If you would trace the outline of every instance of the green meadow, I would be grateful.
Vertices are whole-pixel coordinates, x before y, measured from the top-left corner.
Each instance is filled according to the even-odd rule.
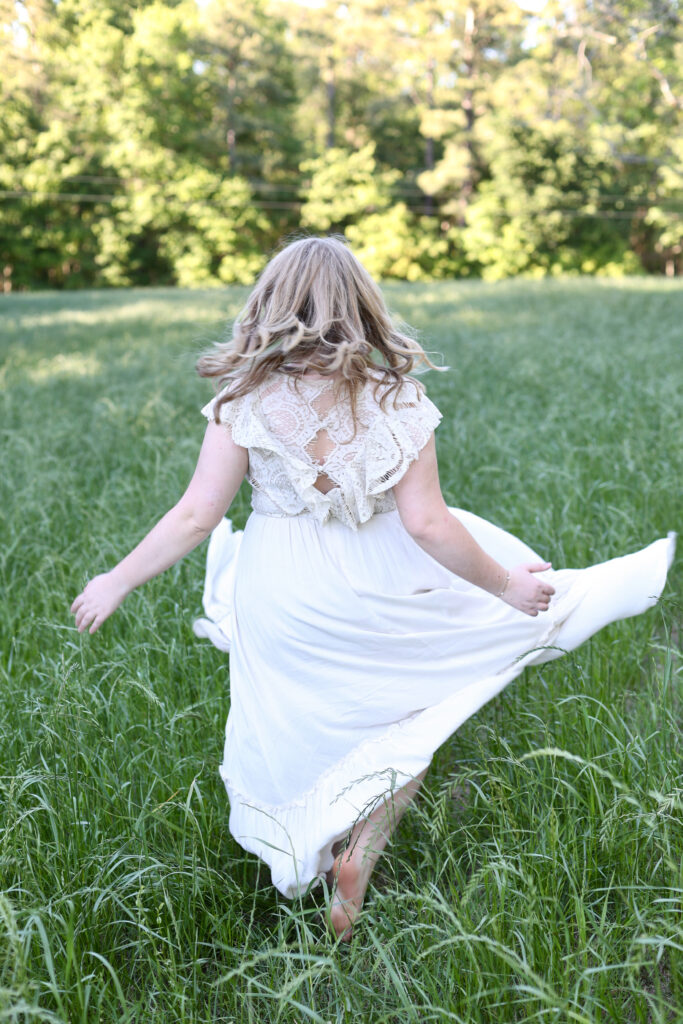
[[[230,696],[227,656],[192,635],[191,623],[201,610],[205,546],[134,594],[95,636],[77,635],[68,606],[90,576],[115,564],[179,497],[190,478],[205,426],[199,410],[212,391],[193,371],[197,353],[222,336],[247,292],[239,288],[196,291],[145,289],[7,295],[0,300],[2,472],[0,490],[2,592],[0,678],[0,1022],[219,1024],[410,1024],[420,1022],[583,1024],[660,1024],[683,1021],[683,781],[680,553],[659,606],[644,615],[608,627],[577,652],[525,673],[470,720],[437,752],[420,799],[406,815],[373,880],[351,945],[336,945],[321,920],[325,891],[289,903],[272,888],[266,868],[237,845],[228,832],[228,800],[217,772]],[[675,279],[569,279],[386,285],[388,301],[451,370],[424,377],[430,395],[445,414],[437,434],[442,484],[448,503],[475,511],[522,537],[557,567],[586,565],[637,549],[683,525],[683,288]],[[229,514],[241,527],[250,508],[244,487]]]

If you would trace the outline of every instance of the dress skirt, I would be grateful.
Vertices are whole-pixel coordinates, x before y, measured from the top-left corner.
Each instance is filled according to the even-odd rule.
[[[230,801],[229,829],[238,843],[270,865],[273,884],[288,898],[301,894],[333,866],[332,846],[389,794],[428,766],[435,751],[458,727],[530,665],[550,660],[576,647],[609,622],[638,614],[657,603],[673,556],[675,534],[657,541],[640,551],[583,569],[548,570],[538,575],[556,588],[548,611],[531,618],[448,571],[418,546],[405,529],[396,510],[375,515],[354,531],[333,518],[322,524],[309,513],[284,518],[252,513],[243,532],[235,532],[226,518],[210,537],[204,599],[206,618],[195,621],[194,631],[230,653],[230,705],[221,773]],[[542,559],[517,538],[468,511],[450,509],[484,549],[505,567]]]

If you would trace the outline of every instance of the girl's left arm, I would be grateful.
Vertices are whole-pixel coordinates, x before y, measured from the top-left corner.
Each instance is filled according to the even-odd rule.
[[[232,442],[230,429],[211,421],[207,426],[197,464],[190,484],[178,503],[164,515],[138,545],[113,569],[92,579],[71,606],[79,633],[90,627],[89,632],[94,633],[134,589],[173,565],[206,538],[222,519],[233,500],[248,469],[248,451]]]

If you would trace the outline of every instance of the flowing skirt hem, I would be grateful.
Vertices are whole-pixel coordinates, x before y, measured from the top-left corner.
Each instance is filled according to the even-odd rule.
[[[561,593],[557,594],[547,614],[551,620],[535,647],[498,672],[461,689],[436,704],[423,708],[388,726],[386,730],[361,742],[322,774],[305,794],[284,805],[269,805],[250,798],[233,783],[224,764],[219,769],[230,800],[230,831],[242,847],[270,865],[273,885],[287,898],[299,897],[317,885],[334,864],[333,845],[347,835],[356,821],[367,816],[383,801],[429,765],[435,752],[460,726],[529,666],[559,657],[569,649],[561,646],[563,628],[584,599],[591,580],[580,570],[567,579]],[[656,559],[653,574],[641,607],[629,614],[637,614],[654,605],[661,594],[674,553],[675,533],[649,546]]]

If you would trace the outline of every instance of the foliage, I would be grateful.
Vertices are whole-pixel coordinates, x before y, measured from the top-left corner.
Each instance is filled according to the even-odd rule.
[[[548,0],[536,15],[503,0],[399,0],[389,5],[362,0],[324,0],[313,8],[280,0],[142,0],[0,0],[4,29],[0,34],[0,62],[7,71],[0,81],[0,273],[5,291],[30,287],[250,281],[282,238],[296,231],[346,230],[378,276],[431,277],[653,272],[674,275],[683,270],[683,127],[681,14],[676,0],[635,0],[631,3]]]
[[[400,177],[397,171],[380,171],[374,158],[374,145],[371,143],[355,152],[350,153],[338,148],[327,149],[323,155],[302,165],[302,170],[311,174],[310,184],[308,190],[310,197],[301,210],[301,225],[317,232],[342,229],[365,214],[388,208],[390,201],[390,187]]]
[[[466,253],[480,265],[483,278],[494,280],[520,273],[533,274],[600,271],[611,265],[634,271],[638,270],[638,260],[628,251],[628,238],[622,222],[612,221],[598,229],[590,213],[600,209],[601,184],[609,179],[609,169],[588,150],[576,150],[571,126],[562,120],[544,121],[532,126],[516,120],[497,118],[496,130],[492,131],[487,150],[490,177],[480,185],[477,202],[469,207],[461,237]],[[575,200],[577,194],[582,199],[579,207]]]
[[[433,218],[413,216],[405,204],[399,202],[382,211],[369,214],[347,228],[346,233],[357,255],[372,275],[382,279],[396,278],[411,281],[424,280],[445,275],[449,253],[448,239],[438,236],[438,225]]]

